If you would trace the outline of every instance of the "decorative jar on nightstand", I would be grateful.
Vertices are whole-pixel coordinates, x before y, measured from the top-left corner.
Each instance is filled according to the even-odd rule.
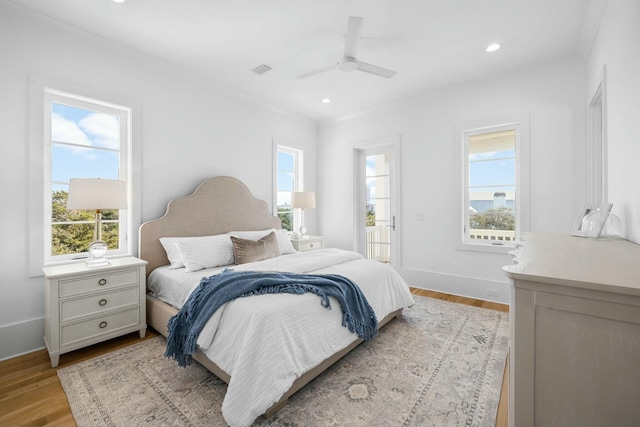
[[[324,237],[320,236],[305,235],[304,237],[298,238],[292,238],[291,241],[292,244],[295,249],[302,252],[311,250],[320,249],[324,247]]]
[[[45,283],[45,343],[50,356],[52,368],[58,366],[60,354],[64,353],[138,330],[141,339],[146,335],[146,261],[133,257],[111,259],[108,265],[89,268],[85,263],[77,263],[44,267]]]

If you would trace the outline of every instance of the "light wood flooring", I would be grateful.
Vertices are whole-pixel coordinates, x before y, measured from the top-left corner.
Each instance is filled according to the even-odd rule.
[[[138,332],[61,355],[59,368],[51,368],[49,357],[45,349],[0,362],[0,426],[76,426],[67,399],[56,374],[56,370],[139,342]],[[413,294],[490,309],[508,312],[508,306],[479,300],[412,288]],[[506,368],[504,377],[496,427],[507,426],[507,391],[508,377]],[[152,329],[148,329],[145,339],[149,339],[159,334]]]

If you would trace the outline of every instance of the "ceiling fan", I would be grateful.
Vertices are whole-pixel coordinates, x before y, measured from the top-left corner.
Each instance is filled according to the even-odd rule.
[[[348,22],[345,44],[344,56],[337,63],[315,70],[295,76],[300,79],[309,77],[318,74],[336,69],[339,69],[346,72],[356,70],[365,72],[386,78],[390,78],[394,76],[396,72],[379,66],[363,62],[356,58],[356,49],[359,40],[363,22],[363,17],[350,16]]]

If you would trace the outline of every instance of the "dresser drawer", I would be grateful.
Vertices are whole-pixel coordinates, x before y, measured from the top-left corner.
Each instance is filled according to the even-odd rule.
[[[98,291],[122,286],[138,284],[140,281],[139,269],[130,269],[114,273],[96,274],[89,276],[82,277],[77,279],[60,281],[59,290],[59,296],[64,297],[76,295],[94,291]]]
[[[138,286],[124,289],[92,295],[87,297],[65,300],[60,303],[60,322],[67,321],[76,318],[122,307],[133,304],[138,305],[140,290]]]
[[[100,335],[108,333],[115,330],[127,327],[134,327],[139,324],[139,306],[126,311],[111,314],[84,321],[62,326],[60,328],[60,347],[72,344],[78,341],[88,340]]]

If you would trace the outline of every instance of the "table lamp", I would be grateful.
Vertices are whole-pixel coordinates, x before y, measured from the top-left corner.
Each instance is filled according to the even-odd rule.
[[[307,232],[307,228],[304,224],[304,209],[312,208],[316,208],[315,193],[307,191],[305,192],[293,192],[291,199],[291,205],[293,209],[301,209],[301,225],[299,228],[299,232],[294,232],[291,238],[297,239],[304,238]]]
[[[67,204],[67,210],[95,210],[96,214],[96,220],[93,240],[89,247],[88,251],[90,255],[90,259],[85,263],[91,267],[109,265],[109,260],[104,257],[108,248],[106,242],[102,241],[102,226],[101,219],[103,210],[122,209],[127,209],[126,185],[124,181],[95,178],[74,178],[70,180]]]

